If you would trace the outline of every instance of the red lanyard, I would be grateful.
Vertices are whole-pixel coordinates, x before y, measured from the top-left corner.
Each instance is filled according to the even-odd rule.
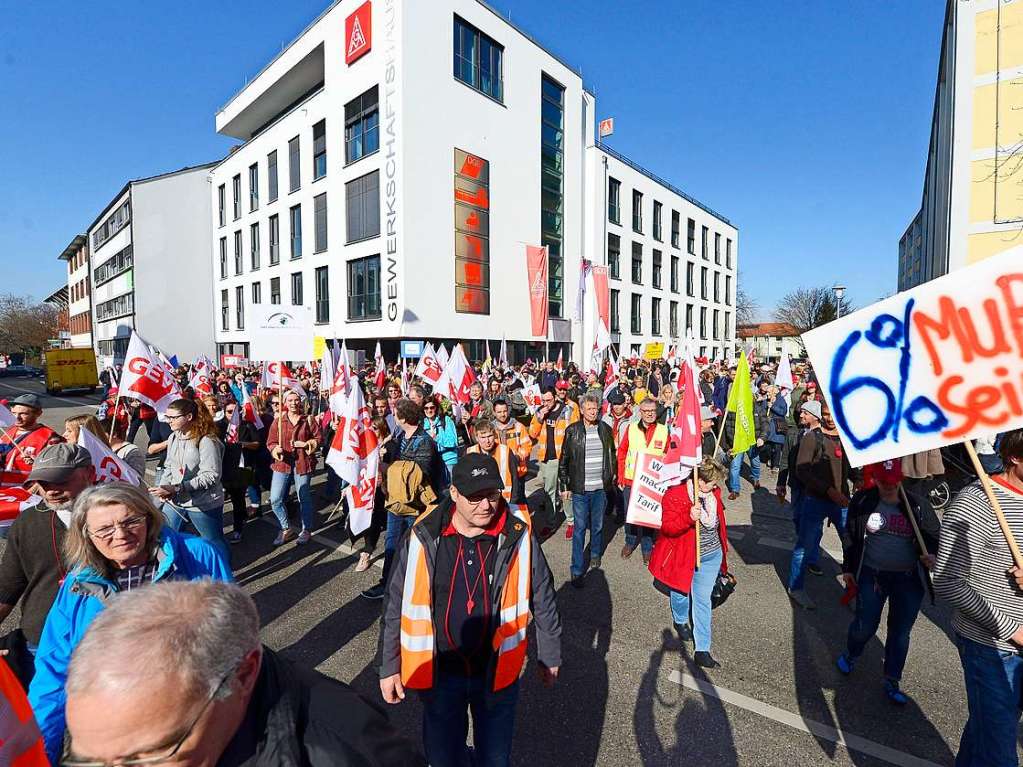
[[[475,604],[475,593],[486,573],[486,562],[495,547],[493,544],[485,556],[481,556],[479,544],[475,543],[477,556],[480,561],[480,571],[476,578],[475,583],[470,587],[468,574],[464,558],[463,538],[459,535],[459,547],[456,560],[460,563],[467,593],[466,610],[467,616],[472,614]],[[486,595],[486,585],[484,585],[484,595]]]

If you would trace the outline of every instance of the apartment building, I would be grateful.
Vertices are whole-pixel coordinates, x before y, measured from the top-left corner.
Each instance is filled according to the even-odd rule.
[[[87,235],[83,233],[76,235],[58,257],[67,264],[67,279],[68,345],[72,348],[92,348],[92,295],[89,260],[89,248]]]

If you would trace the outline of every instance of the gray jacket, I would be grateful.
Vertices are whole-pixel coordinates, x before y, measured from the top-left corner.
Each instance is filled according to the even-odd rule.
[[[174,431],[169,438],[161,484],[180,485],[181,489],[171,501],[177,507],[207,510],[224,505],[224,494],[221,481],[222,473],[222,459],[224,447],[219,440],[204,436],[197,446],[194,440],[181,436]]]

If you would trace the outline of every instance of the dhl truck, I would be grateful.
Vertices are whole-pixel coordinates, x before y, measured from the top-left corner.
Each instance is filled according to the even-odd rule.
[[[50,349],[45,352],[44,364],[46,391],[50,394],[56,394],[73,389],[86,389],[92,393],[98,386],[97,362],[93,349]]]

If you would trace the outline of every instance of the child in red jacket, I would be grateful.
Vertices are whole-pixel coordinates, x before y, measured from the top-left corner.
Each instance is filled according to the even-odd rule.
[[[681,640],[686,642],[695,640],[694,662],[703,668],[716,668],[721,666],[710,654],[711,640],[711,597],[719,572],[727,572],[727,540],[724,507],[721,498],[720,484],[726,477],[725,467],[713,458],[706,458],[697,469],[697,498],[693,498],[693,481],[689,479],[668,489],[662,501],[662,526],[648,567],[652,575],[670,589],[670,601],[674,624]],[[699,568],[697,564],[697,525],[699,525]]]

